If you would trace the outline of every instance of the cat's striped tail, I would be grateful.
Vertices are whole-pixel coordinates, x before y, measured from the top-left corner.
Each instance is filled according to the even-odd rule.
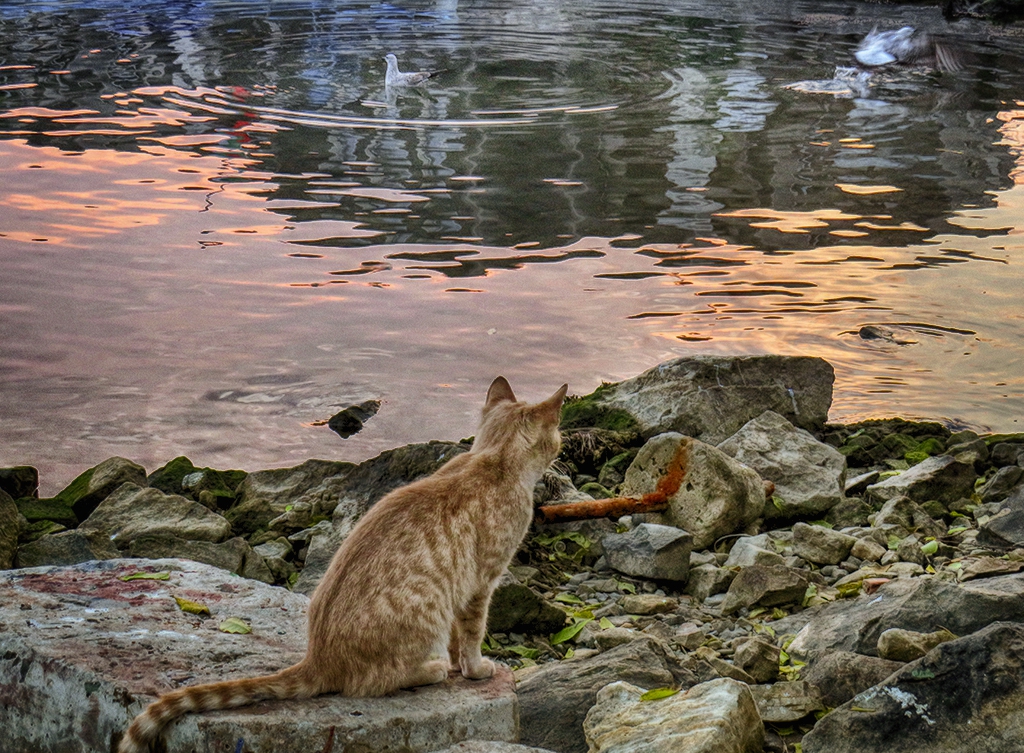
[[[183,688],[163,695],[135,718],[125,733],[118,747],[118,753],[146,753],[165,725],[186,713],[232,708],[248,705],[261,700],[276,699],[309,698],[318,694],[322,691],[301,662],[275,674],[251,678],[219,682]]]

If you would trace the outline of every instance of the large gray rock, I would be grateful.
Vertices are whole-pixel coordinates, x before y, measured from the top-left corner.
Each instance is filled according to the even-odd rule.
[[[85,520],[104,498],[108,496],[124,483],[130,483],[140,486],[147,486],[145,468],[123,457],[113,457],[82,473],[57,495],[58,499],[71,505],[78,520]]]
[[[648,753],[652,751],[685,751],[689,753],[760,753],[764,743],[764,728],[749,687],[743,683],[729,678],[721,678],[696,685],[686,692],[655,701],[640,701],[645,689],[626,682],[615,682],[601,689],[597,696],[596,703],[587,715],[584,726],[590,753]]]
[[[656,639],[645,636],[592,657],[543,665],[518,683],[518,691],[522,727],[520,743],[551,749],[560,753],[586,753],[587,749],[583,726],[587,713],[594,704],[599,690],[609,684],[620,680],[649,688],[668,687],[683,681],[686,686],[694,684],[695,678],[687,677]]]
[[[997,623],[969,636],[945,643],[881,683],[865,691],[825,716],[803,740],[804,753],[917,753],[921,751],[941,751],[945,753],[1000,753],[1024,749],[1024,625]]]
[[[247,535],[266,528],[270,522],[298,504],[307,506],[306,515],[330,515],[338,501],[336,495],[331,502],[325,502],[322,497],[330,494],[324,489],[320,495],[316,493],[326,479],[346,476],[354,467],[352,463],[311,459],[295,467],[258,471],[247,476],[237,489],[238,501],[224,515],[238,534]],[[296,529],[306,527],[301,522],[296,525]]]
[[[755,565],[741,570],[731,584],[722,605],[722,614],[727,615],[740,609],[756,606],[766,607],[787,604],[800,604],[808,587],[808,580],[802,571],[784,566],[774,565]]]
[[[727,568],[737,567],[744,568],[753,565],[785,565],[785,558],[772,549],[766,547],[771,544],[766,536],[759,535],[757,536],[744,536],[737,539],[729,551],[729,555],[723,566]]]
[[[831,651],[848,651],[873,656],[877,654],[877,643],[882,632],[893,627],[925,633],[945,628],[960,636],[975,632],[997,620],[1024,622],[1024,572],[969,581],[959,584],[933,578],[899,578],[884,585],[876,592],[827,604],[777,622],[774,626],[778,634],[800,630],[788,650],[792,656],[814,660]]]
[[[306,597],[232,575],[217,568],[185,560],[112,560],[66,568],[43,568],[1,572],[0,631],[0,750],[40,753],[92,753],[110,750],[135,714],[158,693],[191,684],[270,673],[295,662],[304,654]],[[517,736],[516,703],[511,673],[502,668],[491,680],[476,682],[453,676],[441,684],[376,699],[353,699],[327,695],[308,700],[264,702],[240,709],[187,715],[167,728],[164,738],[166,753],[237,750],[239,739],[252,753],[274,753],[287,750],[356,750],[368,753],[431,752],[472,737],[509,742]],[[225,617],[243,618],[253,630],[247,636],[221,632],[217,627]],[[211,618],[188,614],[177,608],[175,595],[209,606]],[[140,571],[168,574],[168,580],[121,580]]]
[[[902,496],[888,500],[875,515],[873,523],[874,527],[895,535],[902,539],[915,532],[922,537],[940,537],[946,534],[946,526],[939,520],[933,519],[927,511],[919,504],[908,497]]]
[[[846,559],[850,554],[853,547],[858,541],[855,537],[820,526],[803,523],[796,523],[793,527],[793,553],[806,561],[820,565],[835,565]]]
[[[100,503],[93,512],[77,529],[83,534],[98,533],[108,535],[118,548],[127,548],[134,539],[147,534],[169,534],[185,539],[214,542],[222,541],[231,536],[231,526],[224,517],[211,511],[199,503],[178,495],[168,495],[156,489],[125,483]]]
[[[785,418],[769,409],[745,424],[733,435],[718,445],[722,451],[758,472],[761,477],[775,483],[775,492],[764,510],[767,518],[786,518],[818,516],[828,511],[843,499],[846,473],[846,458],[834,448],[817,440],[807,431],[796,427]]]
[[[183,539],[166,533],[140,535],[131,541],[127,552],[130,556],[149,559],[178,558],[187,559],[215,566],[236,574],[258,580],[265,583],[274,583],[274,576],[264,561],[242,537],[235,537],[219,543]]]
[[[826,420],[831,403],[834,371],[831,365],[819,358],[770,355],[756,356],[722,356],[706,355],[684,357],[662,363],[635,377],[616,384],[606,386],[584,399],[593,414],[611,410],[623,411],[633,417],[641,433],[648,437],[669,431],[681,433],[716,445],[732,435],[745,423],[769,409],[779,413],[799,427],[811,430],[820,429]]]
[[[679,582],[685,582],[688,574],[690,554],[692,547],[692,535],[675,527],[652,524],[641,524],[622,534],[608,534],[603,540],[604,554],[609,566],[625,574],[643,578]]]
[[[762,721],[775,724],[782,724],[795,722],[823,709],[822,701],[815,687],[802,680],[796,680],[765,685],[752,685],[750,689]]]
[[[927,458],[910,469],[876,484],[868,486],[866,492],[869,499],[882,502],[905,496],[920,504],[934,499],[946,505],[972,495],[976,476],[972,463],[965,463],[950,455],[941,455]]]
[[[1001,510],[982,525],[979,532],[978,541],[984,545],[1003,547],[1024,547],[1024,488],[1014,493],[1004,502]]]
[[[19,548],[14,565],[19,568],[26,568],[44,566],[66,566],[96,560],[113,559],[121,556],[118,550],[105,533],[74,530],[44,536]]]
[[[760,518],[764,510],[765,496],[763,480],[753,471],[714,447],[694,439],[671,432],[654,437],[645,444],[627,471],[621,490],[623,496],[665,499],[669,503],[666,512],[646,515],[647,521],[678,527],[693,535],[693,549],[706,549],[720,537],[744,530]]]
[[[488,631],[494,633],[505,633],[514,632],[532,635],[548,635],[564,628],[566,620],[566,613],[541,598],[532,588],[516,579],[512,574],[506,571],[495,590],[491,600],[488,616]]]
[[[859,693],[881,682],[890,675],[904,667],[903,663],[846,651],[834,651],[826,654],[800,673],[804,680],[815,688],[826,707],[835,708],[845,703]]]

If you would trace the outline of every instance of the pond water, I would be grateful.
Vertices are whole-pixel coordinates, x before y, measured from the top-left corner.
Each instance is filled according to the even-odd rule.
[[[116,453],[152,469],[181,453],[198,464],[254,470],[320,457],[359,460],[406,442],[470,435],[488,383],[501,372],[525,399],[544,397],[565,380],[578,395],[681,354],[770,352],[823,356],[837,368],[834,420],[894,415],[934,418],[994,431],[1024,431],[1024,275],[1024,35],[1017,29],[943,20],[930,10],[843,2],[674,1],[278,2],[23,2],[7,0],[0,13],[0,464],[32,463],[43,473],[43,493],[53,493],[84,468]],[[859,92],[836,93],[835,67],[852,65],[857,42],[872,28],[907,24],[927,29],[957,54],[960,71],[905,67],[876,72]],[[362,432],[344,441],[321,424],[342,406],[371,398],[384,404]],[[393,50],[404,70],[441,70],[421,90],[385,90],[383,56]]]

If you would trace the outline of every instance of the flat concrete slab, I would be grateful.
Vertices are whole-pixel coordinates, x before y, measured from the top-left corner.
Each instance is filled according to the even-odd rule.
[[[111,750],[132,718],[159,693],[184,686],[269,673],[296,662],[304,654],[306,597],[188,560],[115,559],[63,567],[43,567],[0,572],[0,751],[37,751],[41,753],[91,753]],[[275,753],[292,750],[332,753],[427,753],[467,740],[516,741],[519,735],[518,706],[511,672],[503,668],[489,681],[469,681],[453,674],[446,682],[377,699],[352,699],[329,695],[302,701],[270,701],[235,710],[188,715],[170,725],[164,733],[165,753]],[[253,629],[248,635],[223,633],[218,626],[229,617],[239,618]],[[197,615],[182,611],[176,598],[207,606],[210,615]],[[163,579],[127,579],[141,573]]]

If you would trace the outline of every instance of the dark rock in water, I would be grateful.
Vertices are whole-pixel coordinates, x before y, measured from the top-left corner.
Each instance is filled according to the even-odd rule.
[[[379,400],[368,400],[359,404],[350,406],[332,416],[327,422],[327,426],[342,437],[346,438],[360,431],[366,421],[377,413],[381,404]]]
[[[946,753],[1000,753],[1024,748],[1024,625],[997,622],[969,636],[943,644],[883,682],[863,692],[824,717],[802,741],[804,753],[918,753],[925,750]]]
[[[78,520],[84,521],[102,501],[124,483],[132,483],[142,487],[147,485],[146,472],[143,467],[125,458],[113,457],[82,473],[67,487],[56,495],[56,499],[71,505]]]
[[[696,678],[688,675],[655,639],[645,636],[592,657],[544,665],[518,683],[521,727],[520,742],[564,753],[586,753],[588,748],[583,731],[583,723],[589,710],[595,703],[598,691],[610,683],[622,680],[646,688],[669,687],[681,682],[686,688],[696,683]]]
[[[767,410],[776,411],[796,426],[812,431],[823,428],[831,404],[834,373],[833,367],[821,358],[771,356],[694,356],[667,361],[631,379],[602,387],[589,396],[567,403],[563,411],[563,427],[601,426],[612,429],[638,430],[646,438],[672,430],[714,445],[733,435],[744,424]]]
[[[38,488],[38,471],[32,466],[15,466],[13,467],[0,468],[0,491],[6,492],[15,500],[25,497],[36,497]]]
[[[105,533],[74,530],[44,536],[34,542],[20,546],[14,565],[19,568],[26,568],[42,566],[67,566],[95,560],[113,559],[121,556],[116,547]]]
[[[835,708],[845,703],[859,693],[878,684],[895,672],[900,670],[906,665],[902,662],[883,659],[845,651],[829,652],[803,672],[802,676],[806,682],[816,688],[824,705],[830,708]]]

